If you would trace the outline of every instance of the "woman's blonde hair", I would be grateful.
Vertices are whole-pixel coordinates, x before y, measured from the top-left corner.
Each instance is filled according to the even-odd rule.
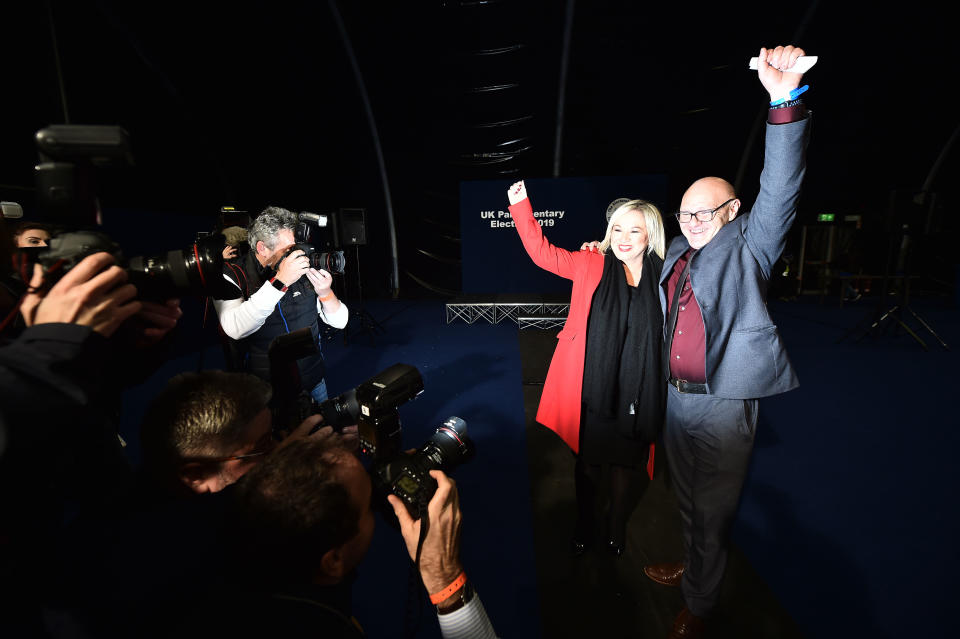
[[[624,203],[614,211],[609,220],[605,236],[598,249],[602,255],[611,246],[611,236],[613,227],[617,222],[618,218],[630,211],[637,211],[643,215],[645,223],[648,243],[647,252],[655,251],[662,260],[665,253],[665,233],[661,214],[655,205],[643,200],[635,199]]]

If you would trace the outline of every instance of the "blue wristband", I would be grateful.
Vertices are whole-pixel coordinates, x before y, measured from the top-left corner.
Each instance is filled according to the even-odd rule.
[[[771,107],[779,105],[784,103],[788,101],[796,100],[798,97],[809,89],[809,85],[804,85],[796,89],[791,90],[789,94],[789,98],[782,98],[771,102],[770,105]]]

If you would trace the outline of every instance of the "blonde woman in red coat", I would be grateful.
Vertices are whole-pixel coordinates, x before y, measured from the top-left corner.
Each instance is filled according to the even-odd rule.
[[[573,281],[570,309],[547,374],[536,420],[558,434],[577,457],[575,473],[578,515],[572,546],[572,553],[580,556],[595,538],[595,513],[602,497],[607,507],[605,532],[607,549],[618,556],[624,551],[626,522],[632,509],[629,489],[639,481],[637,470],[645,464],[652,473],[652,445],[662,426],[665,397],[661,361],[663,319],[657,285],[662,267],[665,239],[661,215],[654,205],[638,199],[622,204],[610,217],[606,234],[597,251],[568,251],[555,247],[543,236],[522,181],[509,187],[510,213],[528,255],[539,267]]]

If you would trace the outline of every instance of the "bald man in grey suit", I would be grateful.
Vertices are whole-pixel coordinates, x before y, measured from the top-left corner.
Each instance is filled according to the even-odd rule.
[[[674,239],[667,252],[660,282],[661,303],[664,313],[664,374],[669,380],[664,445],[681,514],[685,561],[645,567],[646,574],[659,583],[681,586],[686,606],[675,621],[670,637],[697,637],[703,633],[704,619],[715,606],[727,559],[726,538],[735,513],[751,455],[757,418],[757,399],[793,389],[799,384],[765,304],[767,288],[774,265],[783,250],[786,236],[795,218],[803,176],[810,119],[802,100],[795,97],[802,75],[788,71],[804,51],[789,46],[760,50],[758,76],[771,99],[760,193],[750,213],[741,213],[741,203],[729,182],[712,176],[695,181],[684,194],[677,216],[683,236]]]

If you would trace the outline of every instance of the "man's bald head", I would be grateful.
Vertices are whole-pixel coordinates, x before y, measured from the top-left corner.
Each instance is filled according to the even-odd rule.
[[[735,194],[733,186],[726,180],[716,177],[704,177],[694,182],[683,195],[680,208],[681,212],[695,213],[717,209],[712,219],[708,221],[701,220],[694,216],[687,222],[680,222],[681,230],[692,248],[699,249],[706,245],[723,226],[734,219],[739,209],[740,203]]]
[[[733,185],[723,178],[715,177],[704,177],[697,180],[688,188],[683,197],[683,201],[692,198],[708,197],[710,200],[719,198],[718,203],[736,197]],[[682,206],[681,206],[682,210],[690,210]]]

